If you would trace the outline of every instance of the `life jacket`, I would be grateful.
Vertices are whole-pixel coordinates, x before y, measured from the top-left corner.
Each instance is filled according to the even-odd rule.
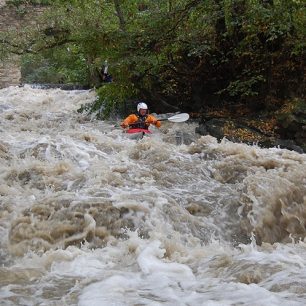
[[[146,123],[148,115],[147,114],[144,116],[140,116],[139,114],[135,114],[137,117],[137,121],[135,123],[131,123],[130,126],[132,128],[146,129],[147,130],[149,126],[149,125],[150,124]]]

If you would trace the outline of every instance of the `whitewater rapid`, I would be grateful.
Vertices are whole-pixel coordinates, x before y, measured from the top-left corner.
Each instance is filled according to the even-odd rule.
[[[305,238],[306,202],[306,155],[278,148],[262,149],[255,145],[237,144],[224,140],[220,142],[209,136],[200,137],[194,134],[195,123],[164,123],[159,130],[152,128],[153,136],[137,141],[128,139],[116,125],[116,121],[97,121],[92,115],[77,112],[80,106],[96,99],[94,91],[65,91],[58,89],[40,89],[25,86],[0,89],[0,262],[0,305],[176,305],[207,305],[212,306],[235,305],[306,305],[306,242]]]

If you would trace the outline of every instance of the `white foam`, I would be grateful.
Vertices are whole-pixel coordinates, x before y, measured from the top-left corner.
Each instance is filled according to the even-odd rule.
[[[65,92],[58,89],[50,90],[34,89],[26,86],[0,90],[1,159],[0,170],[0,193],[1,249],[0,256],[2,266],[0,297],[6,303],[47,305],[54,303],[65,305],[248,305],[304,305],[306,298],[306,255],[304,242],[294,243],[282,241],[277,235],[292,230],[291,239],[302,232],[304,223],[306,155],[279,149],[262,149],[244,144],[234,144],[225,140],[220,143],[213,137],[202,137],[190,145],[177,145],[169,139],[181,129],[189,134],[194,127],[165,124],[152,139],[143,139],[137,142],[124,138],[120,129],[115,129],[107,122],[91,120],[75,111],[81,104],[95,99],[95,93],[86,91]],[[279,243],[256,245],[259,229],[267,234],[276,223],[277,227],[271,235]],[[52,235],[62,223],[68,224],[68,229]],[[106,237],[102,244],[95,232],[98,228]],[[79,216],[79,223],[69,224],[75,213]],[[275,222],[268,222],[268,216],[275,216]],[[13,250],[20,252],[20,258],[13,256]],[[67,248],[65,243],[75,243]]]

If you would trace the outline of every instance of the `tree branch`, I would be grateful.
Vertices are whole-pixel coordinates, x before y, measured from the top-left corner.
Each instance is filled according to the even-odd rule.
[[[1,44],[6,45],[12,48],[7,52],[18,55],[29,54],[36,54],[44,50],[50,49],[67,44],[68,43],[75,42],[75,40],[68,39],[64,39],[59,41],[56,41],[50,44],[42,46],[38,48],[33,49],[32,47],[35,45],[35,42],[29,45],[22,47],[21,45],[15,44],[10,41],[6,39],[1,39],[0,45]]]

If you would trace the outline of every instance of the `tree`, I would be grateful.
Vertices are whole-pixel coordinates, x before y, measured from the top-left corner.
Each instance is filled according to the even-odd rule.
[[[83,82],[96,87],[100,97],[94,107],[96,109],[101,107],[108,110],[127,100],[146,99],[156,111],[199,111],[226,104],[242,103],[259,108],[267,107],[272,97],[283,99],[287,96],[302,94],[305,71],[305,46],[306,20],[304,2],[299,0],[276,0],[272,1],[254,0],[143,0],[134,1],[122,0],[71,1],[58,0],[51,3],[41,20],[35,28],[24,29],[18,36],[14,35],[2,37],[3,44],[12,52],[23,54],[33,54],[61,74],[63,81]],[[106,58],[108,59],[115,82],[102,87],[99,81],[97,71]]]

